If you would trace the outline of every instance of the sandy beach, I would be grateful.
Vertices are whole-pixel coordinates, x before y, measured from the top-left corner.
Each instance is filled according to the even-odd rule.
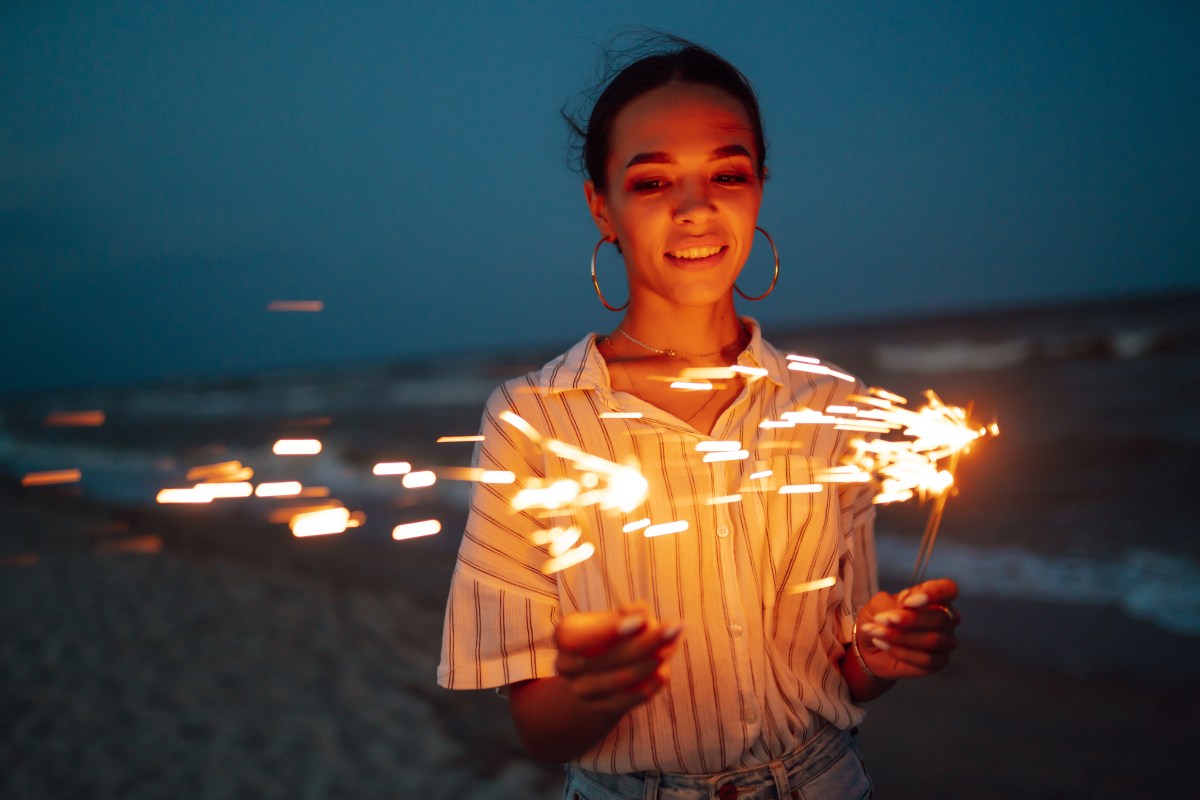
[[[519,751],[503,701],[490,693],[450,693],[434,685],[443,600],[452,559],[444,543],[415,541],[382,550],[337,540],[290,542],[286,530],[247,520],[151,512],[123,513],[54,493],[31,493],[7,484],[0,505],[0,612],[4,630],[0,796],[7,798],[303,797],[379,798],[383,797],[550,798],[558,795],[560,769],[531,763]],[[873,705],[860,736],[881,798],[1167,798],[1194,793],[1186,733],[1200,716],[1200,683],[1195,678],[1196,639],[1172,635],[1097,608],[977,600],[964,599],[963,645],[950,668],[932,679],[902,685]]]

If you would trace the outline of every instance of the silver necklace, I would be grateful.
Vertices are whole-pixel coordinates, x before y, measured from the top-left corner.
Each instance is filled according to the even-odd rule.
[[[714,357],[722,354],[734,347],[740,342],[745,329],[743,325],[737,339],[733,342],[712,353],[697,354],[668,349],[661,349],[653,347],[637,339],[627,332],[622,326],[618,326],[616,331],[635,344],[647,350],[669,358],[684,357],[697,359]]]

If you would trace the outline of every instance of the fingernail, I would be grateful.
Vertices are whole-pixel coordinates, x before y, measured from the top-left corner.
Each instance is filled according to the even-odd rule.
[[[891,649],[891,645],[887,642],[879,638],[872,638],[871,641],[873,645],[877,648],[881,650],[887,650]]]
[[[902,613],[898,610],[888,610],[890,611],[880,612],[873,617],[874,622],[882,624],[899,624],[903,617]]]
[[[618,633],[622,636],[628,636],[638,632],[643,628],[646,622],[645,617],[641,615],[634,615],[625,618],[620,622],[617,628]]]
[[[904,607],[913,608],[923,606],[928,603],[929,599],[928,595],[924,592],[909,595],[903,602]]]
[[[671,641],[679,636],[683,629],[683,623],[678,623],[671,626],[664,631],[662,635],[664,640]]]
[[[885,633],[887,627],[873,623],[867,623],[860,626],[860,630],[870,636],[877,636]]]

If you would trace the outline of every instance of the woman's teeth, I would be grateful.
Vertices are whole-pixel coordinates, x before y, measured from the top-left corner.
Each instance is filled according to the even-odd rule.
[[[688,259],[690,260],[708,258],[717,254],[723,249],[719,246],[704,246],[702,247],[692,247],[670,252],[669,255],[678,259]]]

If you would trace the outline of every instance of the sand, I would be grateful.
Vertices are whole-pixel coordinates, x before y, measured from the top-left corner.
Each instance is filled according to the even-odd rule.
[[[0,657],[5,678],[0,701],[0,798],[390,798],[553,798],[559,795],[561,769],[526,761],[516,744],[503,701],[491,693],[451,693],[434,685],[445,582],[452,564],[449,549],[431,540],[375,549],[342,542],[294,542],[278,530],[247,519],[116,512],[77,500],[0,485]],[[907,682],[872,705],[861,739],[881,798],[1149,798],[1197,796],[1186,744],[1200,714],[1196,643],[1093,608],[965,602],[964,644],[948,670],[925,681]],[[970,634],[972,613],[988,635]]]

